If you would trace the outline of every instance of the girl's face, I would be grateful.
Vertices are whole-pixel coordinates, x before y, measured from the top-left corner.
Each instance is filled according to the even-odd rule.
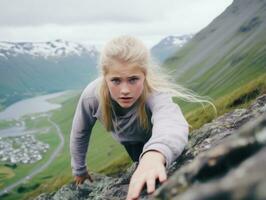
[[[124,108],[128,108],[134,104],[142,94],[144,86],[144,82],[145,76],[144,74],[139,67],[135,64],[131,64],[123,62],[115,61],[114,61],[112,66],[109,68],[107,73],[105,76],[105,80],[106,82],[112,99],[116,101],[120,106]]]

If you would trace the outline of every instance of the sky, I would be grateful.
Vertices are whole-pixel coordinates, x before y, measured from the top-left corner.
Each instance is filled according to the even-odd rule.
[[[132,35],[141,39],[149,47],[153,46],[165,37],[172,35],[177,36],[187,34],[195,34],[207,25],[227,8],[231,4],[233,0],[108,0],[12,0],[0,0],[0,41],[19,42],[43,42],[61,39],[90,45],[94,45],[99,49],[109,40],[113,37],[126,34]]]

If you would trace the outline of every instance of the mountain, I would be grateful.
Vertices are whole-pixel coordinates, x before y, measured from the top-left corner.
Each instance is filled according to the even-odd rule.
[[[187,43],[193,36],[193,34],[186,34],[188,35],[176,36],[169,36],[163,39],[157,44],[151,48],[151,52],[153,56],[161,62],[161,63],[165,61],[165,59],[166,59],[171,56]]]
[[[86,86],[97,74],[97,69],[96,67],[99,54],[94,46],[87,46],[80,44],[62,40],[54,40],[56,41],[35,43],[27,42],[20,42],[16,43],[12,42],[0,42],[0,86],[1,104],[5,106],[9,105],[23,98],[33,96],[37,94],[41,94],[71,89],[80,89]]]
[[[234,0],[232,4],[219,16],[215,19],[206,27],[194,36],[182,49],[166,60],[165,65],[174,75],[177,81],[203,95],[209,95],[216,98],[254,79],[260,75],[266,73],[266,0]]]
[[[40,57],[48,59],[51,58],[58,58],[73,55],[81,56],[83,54],[87,54],[93,57],[97,56],[97,51],[95,47],[94,46],[90,46],[86,47],[85,46],[80,44],[62,40],[58,39],[52,42],[37,42],[39,43],[23,42],[14,43],[10,42],[0,42],[0,57],[7,59],[11,57],[15,57],[19,55],[29,55],[35,57]]]

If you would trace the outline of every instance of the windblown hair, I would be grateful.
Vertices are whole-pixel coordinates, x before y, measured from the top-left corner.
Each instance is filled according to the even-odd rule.
[[[192,91],[181,86],[175,83],[171,80],[170,76],[163,72],[157,64],[153,61],[149,51],[145,45],[141,41],[134,37],[125,35],[125,36],[116,37],[107,43],[101,53],[99,64],[101,72],[102,77],[102,81],[99,89],[100,107],[101,107],[103,123],[107,130],[110,131],[113,125],[112,122],[112,110],[111,99],[107,84],[104,78],[108,71],[112,66],[114,61],[124,62],[131,64],[135,64],[141,69],[145,76],[144,84],[144,88],[143,92],[138,100],[138,106],[137,111],[140,125],[144,128],[148,128],[148,122],[147,115],[145,109],[145,103],[148,96],[154,91],[159,92],[163,92],[170,93],[174,97],[176,97],[188,102],[207,103],[211,104],[215,108],[212,102],[198,95]]]

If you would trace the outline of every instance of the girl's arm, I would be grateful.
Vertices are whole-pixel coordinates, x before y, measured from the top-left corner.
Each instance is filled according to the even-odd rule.
[[[83,92],[79,100],[75,113],[72,125],[71,133],[70,138],[70,148],[71,162],[72,172],[75,177],[76,183],[83,182],[80,178],[88,177],[88,173],[86,163],[86,156],[89,142],[92,129],[95,123],[96,119],[94,115],[95,111],[97,107],[95,98],[90,95],[91,91],[89,86]]]
[[[140,159],[148,150],[154,150],[158,151],[164,155],[166,163],[166,167],[169,167],[172,162],[181,154],[185,147],[188,141],[189,126],[180,108],[177,104],[173,102],[172,98],[169,94],[163,93],[155,93],[149,97],[147,103],[152,113],[151,121],[153,125],[152,131],[152,135],[148,142],[144,145],[142,154],[140,155]]]
[[[147,192],[151,193],[155,191],[155,183],[157,178],[161,182],[165,181],[167,177],[166,174],[165,165],[168,167],[182,152],[188,140],[188,124],[183,115],[178,105],[173,102],[171,96],[167,94],[163,93],[158,93],[149,97],[148,101],[148,105],[152,112],[152,119],[151,119],[153,126],[152,131],[152,135],[148,142],[144,146],[142,154],[140,156],[140,160],[139,165],[131,178],[128,193],[127,200],[137,199],[140,194],[141,190],[146,183],[147,186]]]

